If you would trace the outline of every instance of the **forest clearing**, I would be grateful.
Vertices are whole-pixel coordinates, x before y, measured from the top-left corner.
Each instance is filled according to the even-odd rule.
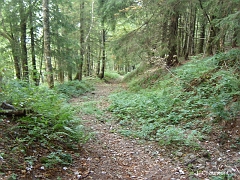
[[[240,180],[240,174],[240,42],[240,0],[79,0],[0,0],[0,171],[0,179],[7,180],[68,180],[73,179],[120,180]]]

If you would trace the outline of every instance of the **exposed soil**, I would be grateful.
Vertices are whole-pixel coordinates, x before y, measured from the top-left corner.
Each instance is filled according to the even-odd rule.
[[[155,142],[144,141],[139,139],[133,139],[127,138],[115,132],[120,128],[110,119],[115,118],[106,110],[109,105],[108,95],[125,87],[123,84],[97,84],[94,92],[88,93],[83,96],[71,100],[71,104],[77,108],[79,108],[87,102],[97,102],[97,106],[103,113],[100,118],[96,113],[89,114],[83,113],[79,113],[80,118],[82,119],[84,124],[94,135],[87,143],[81,146],[79,150],[75,151],[65,151],[72,155],[73,163],[69,166],[64,167],[60,166],[53,167],[49,169],[43,169],[41,164],[36,164],[29,170],[14,169],[14,166],[8,168],[4,174],[0,175],[0,179],[8,179],[12,173],[18,174],[17,179],[54,179],[71,180],[84,179],[88,180],[92,179],[97,180],[159,180],[196,179],[209,179],[213,176],[221,176],[224,180],[224,174],[230,176],[234,179],[240,179],[240,151],[237,145],[235,149],[231,147],[231,142],[227,142],[223,145],[218,142],[219,130],[213,133],[212,137],[208,141],[200,142],[204,150],[198,150],[179,148],[178,150],[168,147],[161,147]],[[41,156],[51,150],[46,149],[40,145],[36,145],[36,150],[29,150],[33,156]],[[21,163],[24,158],[17,154],[12,156],[16,163]],[[4,126],[13,126],[7,119],[1,122],[0,126],[4,131]],[[1,141],[0,146],[0,150],[8,148],[9,143]],[[5,133],[0,133],[0,137]],[[4,163],[1,158],[0,163]]]

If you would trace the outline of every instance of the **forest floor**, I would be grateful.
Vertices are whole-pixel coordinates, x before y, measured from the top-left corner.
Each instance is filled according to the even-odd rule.
[[[98,84],[95,91],[86,95],[88,97],[82,98],[83,97],[72,99],[71,103],[78,106],[87,102],[97,102],[97,107],[104,112],[101,118],[95,114],[78,114],[84,120],[84,125],[92,130],[95,134],[94,138],[93,138],[83,146],[83,152],[81,152],[81,160],[75,163],[75,174],[79,179],[110,180],[135,180],[166,180],[189,179],[210,179],[210,177],[215,177],[219,179],[240,179],[240,153],[239,149],[233,150],[229,150],[227,143],[223,147],[217,142],[213,140],[217,133],[213,136],[212,140],[206,141],[201,144],[203,150],[195,151],[191,149],[184,149],[177,151],[170,148],[162,147],[155,142],[144,141],[139,139],[133,139],[122,136],[116,132],[119,128],[115,121],[111,121],[112,115],[106,110],[109,105],[108,96],[112,93],[120,90],[126,87],[122,84]]]
[[[72,162],[70,166],[63,167],[57,165],[49,169],[43,169],[41,163],[36,163],[30,170],[19,169],[19,163],[25,158],[18,154],[12,154],[11,159],[0,159],[0,165],[9,161],[9,168],[5,170],[4,174],[0,174],[0,180],[7,179],[31,179],[35,180],[42,179],[75,180],[80,179],[91,180],[147,180],[172,180],[187,179],[191,180],[198,179],[211,179],[212,176],[219,177],[218,179],[229,179],[233,173],[232,179],[240,179],[240,149],[231,149],[227,143],[223,147],[213,138],[218,136],[217,129],[209,141],[200,142],[203,150],[198,150],[179,148],[178,150],[167,147],[161,146],[156,142],[146,141],[138,139],[132,139],[120,135],[117,131],[120,127],[112,120],[114,117],[107,109],[110,104],[108,96],[112,93],[125,89],[125,85],[120,83],[116,84],[100,83],[96,84],[95,91],[87,93],[79,97],[71,99],[71,104],[77,109],[79,109],[79,118],[82,119],[84,125],[92,135],[89,141],[85,144],[81,145],[80,149],[75,151],[69,150],[64,151],[72,156]],[[37,159],[50,151],[40,145],[36,145],[37,150],[30,150],[31,157],[36,156]],[[3,120],[0,125],[2,130],[0,137],[3,138],[4,131],[10,126],[14,126],[7,120]],[[96,105],[95,112],[87,113],[80,110],[91,103]],[[0,149],[7,149],[11,147],[11,142],[0,140]],[[14,173],[18,176],[13,176]],[[27,166],[23,164],[22,167]]]
[[[76,169],[76,176],[82,177],[82,179],[111,180],[118,180],[116,179],[126,180],[135,179],[140,180],[147,179],[151,180],[158,179],[166,180],[171,179],[186,179],[185,173],[180,164],[172,161],[169,157],[160,155],[167,150],[161,148],[155,143],[144,141],[137,139],[129,139],[115,132],[118,128],[117,124],[110,120],[112,117],[109,112],[105,111],[109,104],[107,97],[112,93],[122,89],[122,86],[118,84],[99,84],[94,92],[87,94],[87,99],[78,98],[72,99],[72,105],[78,105],[82,103],[91,101],[98,102],[97,107],[103,111],[104,111],[104,116],[99,119],[95,114],[79,114],[84,121],[84,125],[92,130],[95,134],[93,139],[92,139],[83,146],[83,150],[80,164],[83,164],[83,169]],[[76,162],[75,168],[79,167],[79,162]],[[109,121],[103,121],[100,119],[108,119]]]

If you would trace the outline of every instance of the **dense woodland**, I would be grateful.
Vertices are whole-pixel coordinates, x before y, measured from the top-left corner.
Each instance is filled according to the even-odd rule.
[[[165,57],[167,66],[173,66],[179,63],[178,58],[183,57],[187,60],[190,56],[202,53],[209,55],[216,53],[225,51],[231,48],[237,47],[239,36],[239,23],[240,19],[239,10],[239,1],[235,0],[227,1],[219,0],[169,1],[148,1],[124,0],[114,1],[88,0],[74,1],[60,0],[43,2],[34,0],[24,1],[15,1],[7,0],[1,2],[1,27],[0,31],[1,45],[1,78],[13,79],[15,78],[39,85],[39,83],[48,82],[50,87],[54,87],[54,81],[62,82],[69,80],[81,80],[83,76],[87,76],[96,75],[103,79],[105,70],[115,70],[119,72],[124,73],[131,71],[141,62],[151,62]]]
[[[157,143],[157,152],[163,149],[166,156],[172,158],[169,168],[181,161],[181,169],[177,168],[178,174],[174,173],[172,178],[178,179],[185,178],[234,179],[240,177],[240,159],[239,155],[240,141],[240,106],[239,102],[240,92],[240,0],[44,0],[0,0],[0,135],[0,179],[60,179],[109,178],[89,164],[89,159],[99,159],[91,150],[95,148],[103,153],[107,148],[93,142],[94,134],[92,127],[96,125],[102,128],[106,137],[112,132],[138,140]],[[115,89],[114,93],[103,100],[101,96],[108,96]],[[115,163],[105,165],[114,168]],[[75,171],[73,165],[82,170]],[[114,170],[112,177],[117,178]],[[168,175],[174,171],[169,169]],[[91,146],[84,146],[88,142]]]

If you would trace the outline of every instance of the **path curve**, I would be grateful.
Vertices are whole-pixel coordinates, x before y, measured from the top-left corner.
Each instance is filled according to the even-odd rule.
[[[84,168],[80,169],[76,169],[76,176],[78,179],[111,180],[150,180],[187,179],[186,174],[179,164],[175,162],[172,165],[172,159],[163,156],[165,149],[161,149],[156,143],[142,142],[137,139],[130,139],[122,136],[117,133],[114,133],[117,126],[114,122],[110,121],[111,122],[102,121],[103,118],[108,119],[112,118],[111,114],[105,110],[109,104],[107,97],[112,93],[122,88],[122,85],[118,84],[98,84],[95,91],[90,93],[83,97],[72,99],[72,105],[81,105],[81,103],[98,101],[98,108],[104,111],[104,116],[100,119],[93,114],[78,114],[84,120],[84,125],[92,130],[95,134],[95,136],[83,146],[81,156],[81,164],[84,164]]]

